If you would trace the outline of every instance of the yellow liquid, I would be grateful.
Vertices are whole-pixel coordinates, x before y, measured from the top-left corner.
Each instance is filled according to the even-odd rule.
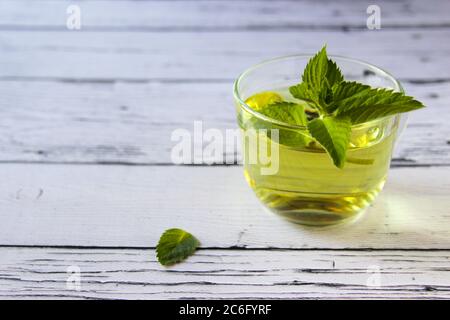
[[[352,218],[370,204],[382,189],[389,168],[392,150],[398,126],[398,119],[393,118],[379,122],[360,126],[352,130],[351,142],[347,154],[347,160],[343,169],[336,168],[330,157],[321,146],[313,143],[307,146],[295,147],[279,144],[279,170],[273,175],[263,175],[261,169],[264,165],[260,163],[249,162],[248,158],[244,156],[244,171],[246,179],[258,197],[268,208],[290,220],[302,224],[320,226],[338,223]],[[275,143],[268,137],[259,135],[259,143]],[[251,134],[247,130],[252,128],[241,125],[243,136]],[[252,116],[246,115],[247,119]]]

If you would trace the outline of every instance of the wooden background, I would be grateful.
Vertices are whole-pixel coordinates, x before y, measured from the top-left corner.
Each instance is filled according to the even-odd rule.
[[[376,1],[381,9],[381,30],[368,30],[366,25],[368,1],[270,1],[266,0],[204,1],[60,1],[2,0],[0,10],[0,298],[324,298],[450,298],[450,112],[450,2],[445,0],[419,1]],[[276,56],[317,51],[326,42],[329,52],[366,60],[390,71],[400,80],[408,93],[425,102],[428,107],[413,114],[395,153],[387,187],[363,218],[354,224],[320,230],[298,227],[266,212],[247,188],[239,165],[175,166],[170,162],[171,132],[178,128],[192,129],[194,120],[204,120],[204,128],[236,128],[232,97],[232,81],[242,70],[262,60]],[[199,237],[203,247],[184,263],[165,269],[156,262],[154,248],[161,233],[168,227],[183,227]],[[81,8],[81,31],[66,29],[67,8],[72,3]],[[66,285],[70,265],[81,270],[81,289],[76,291]],[[380,286],[367,286],[377,267],[380,272]],[[233,160],[236,154],[225,154]]]

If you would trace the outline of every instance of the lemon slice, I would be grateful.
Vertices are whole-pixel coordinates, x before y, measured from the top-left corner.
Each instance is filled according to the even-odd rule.
[[[245,102],[248,106],[250,106],[253,110],[258,111],[270,104],[283,101],[283,98],[278,94],[274,92],[266,91],[254,95],[246,99]]]
[[[380,128],[376,127],[370,129],[364,133],[351,138],[350,144],[352,147],[356,147],[361,148],[369,146],[378,141],[382,136]]]

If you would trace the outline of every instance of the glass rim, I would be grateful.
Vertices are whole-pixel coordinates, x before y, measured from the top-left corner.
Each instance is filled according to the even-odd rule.
[[[268,117],[261,113],[255,110],[244,101],[240,96],[239,87],[242,79],[251,72],[261,67],[271,63],[298,58],[311,58],[314,54],[293,54],[291,55],[286,55],[264,60],[244,70],[237,78],[234,82],[233,89],[233,96],[245,110],[254,116],[259,118],[265,121],[276,125],[282,127],[293,129],[299,129],[306,130],[307,126],[295,125],[291,124]],[[405,91],[400,83],[392,74],[381,68],[363,60],[348,57],[339,55],[329,55],[328,58],[337,58],[341,60],[366,66],[369,69],[383,75],[390,80],[391,80],[395,87],[393,89],[394,91],[403,92]],[[401,113],[388,116],[366,122],[350,126],[356,129],[368,124],[372,124],[384,121],[389,118],[402,115]]]

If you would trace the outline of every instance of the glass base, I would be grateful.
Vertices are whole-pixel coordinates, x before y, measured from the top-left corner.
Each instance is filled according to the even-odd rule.
[[[384,179],[377,187],[367,192],[354,193],[350,194],[321,194],[281,192],[273,190],[261,189],[255,190],[257,196],[270,210],[290,221],[299,224],[310,226],[326,226],[344,223],[353,221],[371,204],[382,189],[384,185]]]
[[[329,212],[317,211],[285,211],[281,212],[270,209],[271,211],[276,213],[291,222],[302,225],[314,227],[323,227],[353,222],[359,218],[365,210],[362,207],[362,209],[349,215],[345,217],[344,216]]]

